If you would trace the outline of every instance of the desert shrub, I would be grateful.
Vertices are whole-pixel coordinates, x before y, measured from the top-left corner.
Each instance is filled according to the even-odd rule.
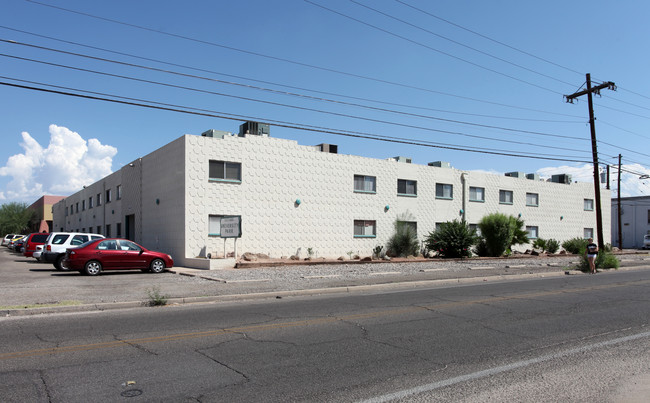
[[[575,254],[579,254],[585,250],[589,240],[578,237],[576,237],[571,239],[567,240],[562,243],[562,247],[569,253]]]
[[[388,254],[391,256],[401,256],[403,257],[411,255],[418,255],[420,247],[415,230],[408,223],[401,221],[396,221],[394,225],[395,231],[393,235],[389,239],[387,245]]]
[[[475,230],[469,228],[465,221],[454,220],[450,222],[446,222],[441,225],[439,229],[429,233],[425,241],[426,248],[433,251],[437,251],[442,257],[452,258],[467,257],[471,256],[471,247],[477,242],[478,238]]]
[[[545,251],[547,247],[547,242],[546,240],[541,238],[537,238],[533,243],[533,248],[543,250],[541,251]]]
[[[546,242],[546,250],[548,253],[555,254],[559,250],[560,246],[559,241],[558,241],[554,239],[548,239]]]
[[[595,261],[595,265],[596,269],[618,269],[620,266],[620,261],[611,252],[606,250],[608,248],[604,248],[604,250],[599,251]],[[589,264],[585,253],[586,246],[581,252],[581,258],[578,264],[578,269],[584,272],[590,272]]]
[[[527,243],[529,242],[524,226],[524,222],[518,218],[499,213],[494,213],[483,217],[478,225],[481,231],[482,237],[484,244],[477,248],[477,252],[481,251],[485,252],[485,256],[489,256],[498,257],[510,252],[513,245]]]

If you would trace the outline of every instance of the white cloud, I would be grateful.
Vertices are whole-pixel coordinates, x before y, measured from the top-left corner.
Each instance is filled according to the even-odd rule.
[[[650,169],[637,164],[623,164],[621,171],[621,197],[644,196],[650,195],[650,179],[640,179],[640,175],[650,175]],[[573,181],[586,182],[593,182],[593,165],[589,164],[579,166],[568,166],[550,167],[542,168],[537,171],[541,178],[547,179],[556,174],[570,174]],[[613,165],[610,169],[610,187],[612,191],[612,197],[616,197],[618,184],[618,167]]]
[[[50,142],[47,148],[43,148],[39,143],[26,132],[21,133],[23,141],[19,144],[24,150],[24,154],[17,154],[9,157],[5,166],[0,168],[0,176],[11,177],[4,192],[0,192],[0,200],[18,200],[27,202],[40,197],[45,194],[64,195],[77,191],[84,186],[92,183],[111,173],[112,159],[117,153],[117,148],[107,145],[103,145],[96,139],[85,140],[77,133],[65,128],[53,124],[49,126]]]

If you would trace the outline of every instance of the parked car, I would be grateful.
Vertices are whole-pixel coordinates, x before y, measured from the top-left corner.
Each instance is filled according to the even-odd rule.
[[[13,251],[17,252],[22,253],[25,241],[27,237],[28,236],[24,236],[14,241],[12,248]]]
[[[104,270],[140,269],[145,272],[159,273],[173,266],[173,260],[170,255],[149,250],[127,239],[115,238],[93,240],[74,248],[67,248],[65,258],[62,263],[68,270],[75,270],[91,276],[97,275]]]
[[[70,247],[78,246],[88,241],[102,238],[106,238],[100,234],[96,234],[69,232],[51,232],[44,245],[43,251],[41,255],[40,261],[44,262],[53,263],[55,268],[58,270],[67,270],[61,263],[65,257],[66,249]]]
[[[2,241],[1,245],[3,246],[7,246],[8,244],[15,235],[13,234],[6,234]]]
[[[36,245],[35,251],[33,252],[32,257],[33,257],[38,261],[40,261],[41,254],[42,254],[44,244],[40,245]]]
[[[648,234],[644,236],[643,247],[643,249],[650,249],[650,234]]]
[[[14,245],[15,242],[23,237],[25,235],[15,234],[9,241],[6,246],[10,249],[13,249]]]
[[[32,257],[36,249],[37,245],[43,245],[47,239],[50,233],[33,233],[28,236],[24,244],[24,248],[23,255],[26,257]]]

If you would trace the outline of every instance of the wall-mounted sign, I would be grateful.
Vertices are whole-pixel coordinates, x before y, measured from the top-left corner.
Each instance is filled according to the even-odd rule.
[[[220,221],[221,222],[220,229],[220,236],[223,238],[237,238],[241,237],[241,216],[223,216]]]

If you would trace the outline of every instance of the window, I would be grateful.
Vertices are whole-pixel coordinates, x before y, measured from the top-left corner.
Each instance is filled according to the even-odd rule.
[[[128,251],[140,251],[141,249],[138,245],[133,242],[124,240],[120,240],[119,242],[120,248],[121,250]]]
[[[407,227],[413,230],[414,233],[417,234],[417,222],[411,221],[398,221],[398,225]]]
[[[88,204],[90,210],[91,209],[93,208],[93,199],[91,196],[88,200]]]
[[[73,246],[77,246],[82,244],[88,241],[89,239],[90,238],[86,235],[74,235],[70,242],[70,245]]]
[[[101,230],[101,226],[97,226],[96,232],[97,234],[101,234],[102,233]]]
[[[584,228],[583,234],[583,238],[586,239],[593,238],[593,228]]]
[[[354,175],[354,192],[376,193],[376,177],[372,176]]]
[[[219,161],[209,160],[209,180],[214,181],[220,181],[241,182],[241,163],[235,162]]]
[[[112,199],[111,190],[112,189],[107,189],[105,193],[105,203],[110,203]]]
[[[398,179],[398,183],[397,190],[398,195],[417,196],[417,181],[410,180]]]
[[[122,236],[121,229],[121,223],[117,223],[116,226],[116,237],[118,237],[118,238]]]
[[[101,197],[101,193],[98,193],[96,197],[97,202],[97,206],[100,206],[102,204]]]
[[[449,199],[453,199],[453,185],[449,184],[436,183],[436,198]]]
[[[109,238],[111,237],[111,225],[109,224],[108,223],[105,227],[105,231],[106,231],[105,235],[108,239]],[[99,231],[99,227],[98,226],[98,231]],[[99,233],[101,232],[97,232]]]
[[[500,190],[499,193],[499,200],[500,204],[513,204],[513,191],[504,190]]]
[[[69,212],[67,207],[65,207],[65,217],[66,215],[67,217]]]
[[[79,213],[79,205],[78,201],[75,205],[75,209],[76,213]]]
[[[538,227],[536,226],[526,226],[526,230],[528,238],[531,239],[537,239],[538,237]]]
[[[220,236],[220,228],[222,215],[209,215],[209,224],[208,235],[211,236]]]
[[[354,220],[354,237],[360,237],[358,238],[367,237],[376,237],[376,221],[372,220]]]
[[[436,222],[435,225],[435,231],[438,231],[442,229],[442,226],[445,224],[442,222]]]
[[[650,224],[650,208],[648,211],[648,224]]]
[[[587,211],[593,211],[594,209],[594,200],[592,199],[584,199],[584,210]]]
[[[74,213],[72,204],[70,207],[69,214],[72,215]]]
[[[471,230],[472,230],[476,231],[476,235],[481,236],[481,231],[478,225],[479,224],[469,224],[470,231]]]
[[[526,193],[526,204],[527,206],[531,206],[538,207],[539,205],[539,195],[536,193]]]
[[[481,187],[470,187],[469,190],[469,201],[480,202],[485,202],[485,189]]]
[[[86,203],[85,199],[83,200],[82,201],[82,211],[85,211],[86,207]]]
[[[120,200],[122,197],[122,190],[121,185],[117,185],[116,188],[116,196],[117,200]]]

